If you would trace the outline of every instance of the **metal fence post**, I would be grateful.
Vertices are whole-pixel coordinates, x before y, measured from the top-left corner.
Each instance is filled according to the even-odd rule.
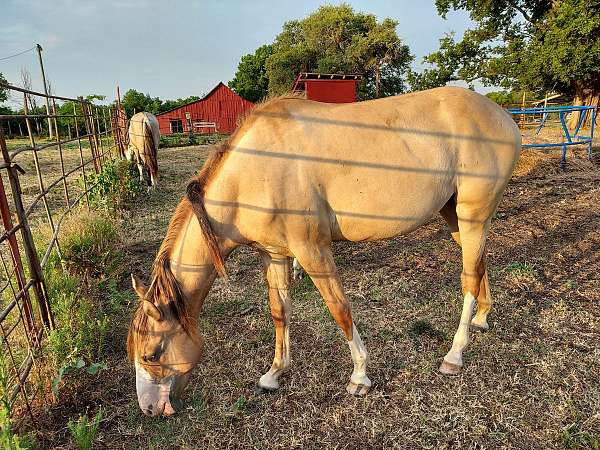
[[[0,140],[0,148],[5,165],[6,163],[16,213],[21,226],[22,240],[31,274],[30,275],[33,281],[33,287],[43,324],[50,330],[54,330],[54,322],[49,303],[42,270],[37,253],[21,197],[21,190],[15,165],[12,163],[4,139],[3,132],[0,128],[0,133],[3,137]]]
[[[30,121],[29,118],[29,110],[27,104],[27,94],[24,94],[24,115],[33,155],[40,192],[43,196],[42,200],[46,211],[48,222],[53,232],[55,231],[54,223],[45,191],[44,184],[36,148]],[[60,256],[60,248],[57,244],[57,250]],[[9,157],[7,164],[10,164],[10,159]]]
[[[87,179],[85,168],[85,162],[81,142],[77,117],[76,103],[73,101],[73,110],[75,130],[77,139],[80,156],[81,167],[83,179],[87,205],[89,209],[89,197]]]

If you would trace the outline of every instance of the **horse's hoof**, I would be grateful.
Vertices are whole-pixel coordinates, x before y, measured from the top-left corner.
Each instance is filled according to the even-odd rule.
[[[273,394],[277,392],[277,388],[272,388],[264,387],[259,384],[256,384],[253,391],[255,395]]]
[[[474,319],[476,318],[473,318],[470,325],[472,330],[481,332],[489,330],[489,326],[486,319],[482,322],[479,322]]]
[[[484,332],[489,330],[489,326],[481,326],[477,324],[473,324],[472,322],[471,327],[471,329],[476,332]]]
[[[457,375],[459,374],[461,370],[461,366],[460,366],[456,364],[450,363],[444,360],[440,366],[439,369],[440,372],[446,375]]]
[[[370,385],[362,384],[358,384],[351,382],[349,382],[346,388],[347,392],[352,395],[361,397],[366,395],[369,391],[371,386]]]

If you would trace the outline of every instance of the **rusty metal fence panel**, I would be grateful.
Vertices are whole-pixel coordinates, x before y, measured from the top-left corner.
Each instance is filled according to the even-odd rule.
[[[14,419],[30,417],[35,422],[35,410],[46,403],[47,380],[43,373],[44,357],[44,342],[55,325],[45,283],[43,269],[53,251],[60,253],[60,230],[64,219],[80,204],[89,205],[89,193],[96,185],[90,185],[91,175],[99,173],[107,161],[122,155],[124,133],[116,127],[124,125],[122,113],[115,109],[97,106],[86,100],[44,94],[14,86],[1,84],[10,94],[23,97],[22,110],[17,114],[0,115],[0,210],[2,221],[0,240],[0,404]],[[53,132],[52,141],[41,144],[40,135],[34,132],[46,120]],[[32,110],[34,97],[49,99],[50,109],[47,113],[39,114]],[[35,242],[36,227],[49,227],[52,235],[47,242]],[[20,140],[5,136],[5,129],[11,130],[10,123],[17,124],[21,134],[25,128],[27,133]],[[72,114],[59,113],[57,102],[72,102]],[[59,120],[68,119],[68,136],[61,136]]]

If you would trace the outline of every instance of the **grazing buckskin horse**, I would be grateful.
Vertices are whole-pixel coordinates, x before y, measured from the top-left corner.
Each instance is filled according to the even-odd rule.
[[[136,162],[139,172],[141,184],[144,184],[143,168],[146,167],[150,175],[151,185],[154,189],[158,184],[158,168],[157,155],[160,139],[159,124],[156,117],[150,113],[146,112],[140,112],[131,117],[128,131],[129,139],[129,143],[126,154],[127,160]]]
[[[464,302],[460,321],[451,347],[439,367],[444,374],[457,374],[463,364],[462,353],[469,341],[469,326],[488,329],[487,317],[492,305],[484,249],[490,223],[520,153],[521,139],[517,126],[505,111],[483,96],[462,88],[445,87],[422,92],[351,104],[326,104],[294,98],[280,98],[258,106],[229,141],[211,156],[187,187],[187,197],[178,204],[156,258],[149,287],[133,276],[133,285],[141,300],[131,324],[128,339],[128,351],[135,364],[138,402],[145,415],[169,415],[175,412],[171,401],[179,396],[201,355],[202,341],[195,323],[217,274],[225,275],[224,259],[239,245],[253,246],[261,256],[268,285],[269,301],[275,329],[275,353],[271,368],[257,381],[260,390],[278,389],[280,376],[290,365],[289,323],[292,306],[289,275],[290,257],[295,257],[316,285],[347,341],[354,366],[347,389],[348,393],[364,396],[372,385],[367,375],[367,352],[356,327],[330,248],[333,241],[372,241],[406,234],[427,222],[438,211],[447,222],[453,238],[462,246],[463,269],[461,277]],[[478,310],[472,319],[475,302]]]

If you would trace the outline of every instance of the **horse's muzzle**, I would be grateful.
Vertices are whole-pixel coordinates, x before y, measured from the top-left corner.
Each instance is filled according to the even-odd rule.
[[[150,416],[170,416],[176,413],[176,409],[175,405],[179,403],[178,399],[179,395],[186,383],[188,378],[186,375],[166,377],[158,381],[153,380],[142,366],[136,364],[136,388],[139,406],[144,414]]]

